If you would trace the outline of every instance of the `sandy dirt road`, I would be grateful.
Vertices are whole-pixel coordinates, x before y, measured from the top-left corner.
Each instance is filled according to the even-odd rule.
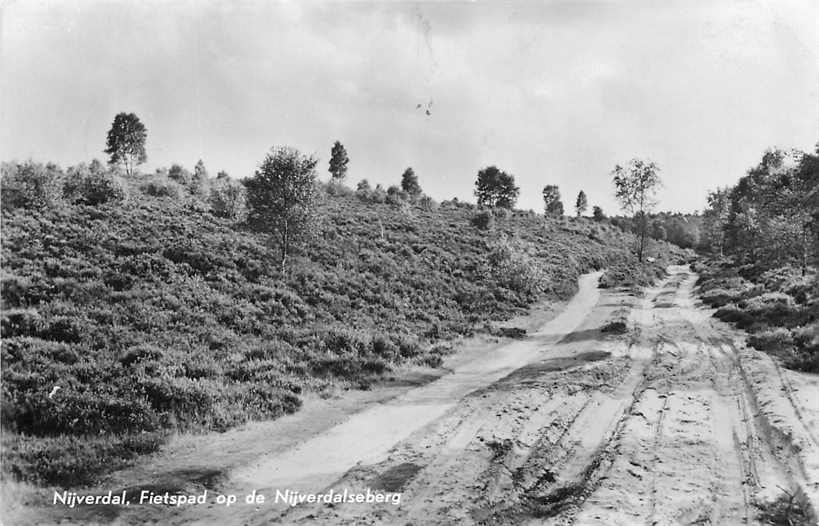
[[[402,492],[401,504],[356,504],[299,506],[262,513],[254,524],[557,524],[757,524],[774,501],[790,493],[804,509],[817,505],[817,422],[819,394],[812,377],[780,370],[768,356],[743,348],[736,333],[696,307],[692,291],[697,277],[683,267],[673,267],[669,278],[634,302],[627,335],[606,338],[597,329],[611,307],[625,301],[615,293],[604,293],[597,305],[570,335],[543,349],[538,359],[471,393],[395,446],[381,462],[361,462],[329,486],[338,491],[372,488]]]
[[[597,274],[584,276],[577,295],[559,315],[526,337],[484,352],[455,357],[446,376],[358,410],[299,441],[232,469],[214,490],[242,495],[254,490],[271,497],[277,489],[309,493],[382,491],[401,493],[400,503],[286,504],[195,506],[181,509],[133,508],[107,518],[85,515],[83,523],[148,524],[369,524],[375,525],[526,524],[628,525],[637,524],[761,524],[772,503],[791,495],[792,505],[814,511],[819,501],[819,383],[816,376],[784,371],[768,356],[743,347],[740,334],[709,316],[694,300],[695,275],[684,267],[672,267],[670,277],[640,297],[596,289]],[[622,334],[603,333],[601,327],[628,308],[628,331]]]

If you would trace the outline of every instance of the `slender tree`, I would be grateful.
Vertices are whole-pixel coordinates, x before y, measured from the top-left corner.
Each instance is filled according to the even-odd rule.
[[[412,168],[408,167],[402,175],[401,188],[408,194],[413,197],[419,196],[422,192],[417,176]]]
[[[705,248],[722,256],[725,248],[725,229],[728,221],[728,217],[730,206],[730,188],[718,188],[707,195],[707,206],[703,213],[703,243]]]
[[[205,186],[209,178],[209,174],[203,162],[200,158],[194,167],[194,171],[189,188],[190,192],[195,195],[204,196],[205,190]]]
[[[658,173],[659,169],[654,162],[637,159],[631,159],[625,167],[616,165],[612,172],[615,189],[615,194],[624,211],[634,214],[639,239],[638,256],[639,262],[643,260],[648,227],[647,215],[656,205],[655,195],[661,183]]]
[[[546,216],[555,217],[561,217],[564,213],[564,209],[558,185],[546,185],[543,189],[542,193],[544,202],[544,212]]]
[[[336,141],[331,150],[331,157],[329,163],[329,172],[331,173],[333,180],[341,182],[346,177],[347,171],[347,166],[349,162],[349,158],[345,147],[338,141]]]
[[[147,137],[147,130],[136,114],[123,112],[116,115],[108,134],[105,152],[109,155],[109,165],[121,165],[128,176],[133,175],[136,167],[147,160],[145,145]]]
[[[253,176],[245,180],[248,223],[256,229],[272,234],[278,242],[280,253],[280,267],[284,273],[287,258],[293,246],[303,241],[313,234],[315,211],[317,197],[316,170],[317,161],[314,157],[302,155],[297,149],[286,147],[273,147],[266,156]]]
[[[576,201],[575,210],[576,208],[576,214],[579,218],[587,210],[588,206],[587,196],[583,190],[581,190],[578,195]]]
[[[200,180],[198,181],[203,181],[209,178],[209,174],[205,166],[203,160],[199,159],[194,168],[194,178]]]

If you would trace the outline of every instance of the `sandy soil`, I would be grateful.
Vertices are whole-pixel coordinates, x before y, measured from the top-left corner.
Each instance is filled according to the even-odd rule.
[[[191,491],[203,488],[242,495],[255,489],[268,496],[278,488],[307,492],[380,490],[401,493],[401,504],[335,504],[200,506],[179,509],[157,506],[87,509],[69,513],[40,508],[36,523],[181,524],[584,524],[758,524],[761,511],[786,494],[804,508],[816,511],[819,499],[819,378],[781,369],[769,356],[743,347],[740,334],[717,321],[695,303],[692,290],[697,277],[683,267],[672,267],[670,277],[640,297],[595,289],[597,275],[584,276],[577,295],[562,312],[523,339],[468,346],[447,362],[445,371],[421,372],[415,380],[331,400],[311,400],[299,414],[216,436],[181,438],[157,457],[108,481],[116,487],[162,487],[176,484]],[[630,310],[627,333],[616,336],[599,330],[624,306]],[[535,318],[517,321],[532,326]]]

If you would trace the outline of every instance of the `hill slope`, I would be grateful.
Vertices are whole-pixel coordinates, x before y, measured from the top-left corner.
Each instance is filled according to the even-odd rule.
[[[2,235],[3,364],[2,405],[4,466],[18,477],[41,482],[73,485],[92,482],[99,474],[127,463],[132,456],[156,449],[170,430],[225,429],[251,419],[273,418],[298,409],[300,391],[341,383],[360,388],[392,366],[411,361],[436,366],[447,351],[446,339],[486,327],[484,322],[510,317],[540,298],[564,299],[572,294],[579,273],[630,261],[631,236],[607,224],[581,220],[545,222],[542,217],[520,212],[499,217],[494,228],[484,231],[470,224],[475,212],[469,204],[445,203],[440,207],[362,203],[351,195],[325,196],[318,235],[292,261],[288,275],[279,274],[276,255],[264,236],[212,215],[198,203],[136,194],[120,205],[54,207],[38,213],[22,209],[3,212]]]

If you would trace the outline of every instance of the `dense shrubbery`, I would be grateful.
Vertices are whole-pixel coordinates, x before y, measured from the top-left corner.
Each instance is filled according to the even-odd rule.
[[[162,175],[156,175],[147,179],[139,185],[139,190],[147,195],[155,197],[168,197],[174,199],[178,199],[183,193],[183,186],[166,176]]]
[[[98,162],[93,162],[90,167],[83,164],[69,168],[63,181],[62,195],[68,202],[93,206],[121,201],[125,198],[125,188],[122,180],[115,174],[107,170]]]
[[[240,183],[224,178],[215,181],[210,190],[209,203],[214,214],[220,217],[231,219],[243,219],[246,214],[245,189]]]
[[[755,265],[734,267],[731,260],[721,260],[699,265],[694,269],[700,272],[700,295],[704,303],[716,308],[714,316],[751,332],[748,341],[749,345],[780,357],[786,366],[797,369],[815,372],[819,371],[819,286],[814,269],[803,275],[801,269],[787,266],[767,270],[763,267]]]
[[[331,191],[322,198],[317,235],[295,252],[289,272],[281,274],[274,246],[236,221],[224,203],[209,205],[188,189],[194,177],[181,168],[126,180],[129,198],[120,202],[107,183],[73,195],[96,195],[97,189],[115,198],[82,200],[96,206],[75,206],[61,196],[67,186],[59,169],[32,165],[21,189],[3,208],[2,283],[2,385],[3,461],[8,470],[26,478],[60,484],[88,482],[137,454],[154,449],[169,430],[224,429],[251,419],[272,418],[297,410],[302,389],[319,390],[338,383],[358,387],[403,362],[439,365],[446,348],[435,342],[468,333],[490,321],[522,313],[535,298],[568,298],[581,272],[628,260],[629,236],[602,224],[596,241],[590,240],[591,221],[579,221],[560,226],[528,213],[509,214],[488,233],[469,227],[475,206],[450,200],[438,209],[421,198],[405,200],[396,192],[405,213],[370,196],[384,190]],[[3,190],[21,181],[16,174],[4,172]],[[230,181],[222,177],[202,183],[216,188]],[[60,180],[56,192],[43,171]]]
[[[30,161],[23,163],[2,163],[0,182],[0,196],[3,210],[11,210],[19,208],[36,209],[56,206],[62,199],[63,176],[58,167],[52,164],[44,165]]]
[[[503,236],[489,247],[487,258],[491,273],[496,281],[503,286],[513,291],[531,296],[536,296],[541,292],[542,288],[548,280],[540,261],[534,258],[528,253],[533,247],[528,247],[519,242],[515,243],[510,243],[507,237]]]
[[[472,217],[471,222],[474,226],[482,230],[489,230],[493,228],[495,221],[495,217],[493,213],[489,210],[482,210],[476,214]]]

